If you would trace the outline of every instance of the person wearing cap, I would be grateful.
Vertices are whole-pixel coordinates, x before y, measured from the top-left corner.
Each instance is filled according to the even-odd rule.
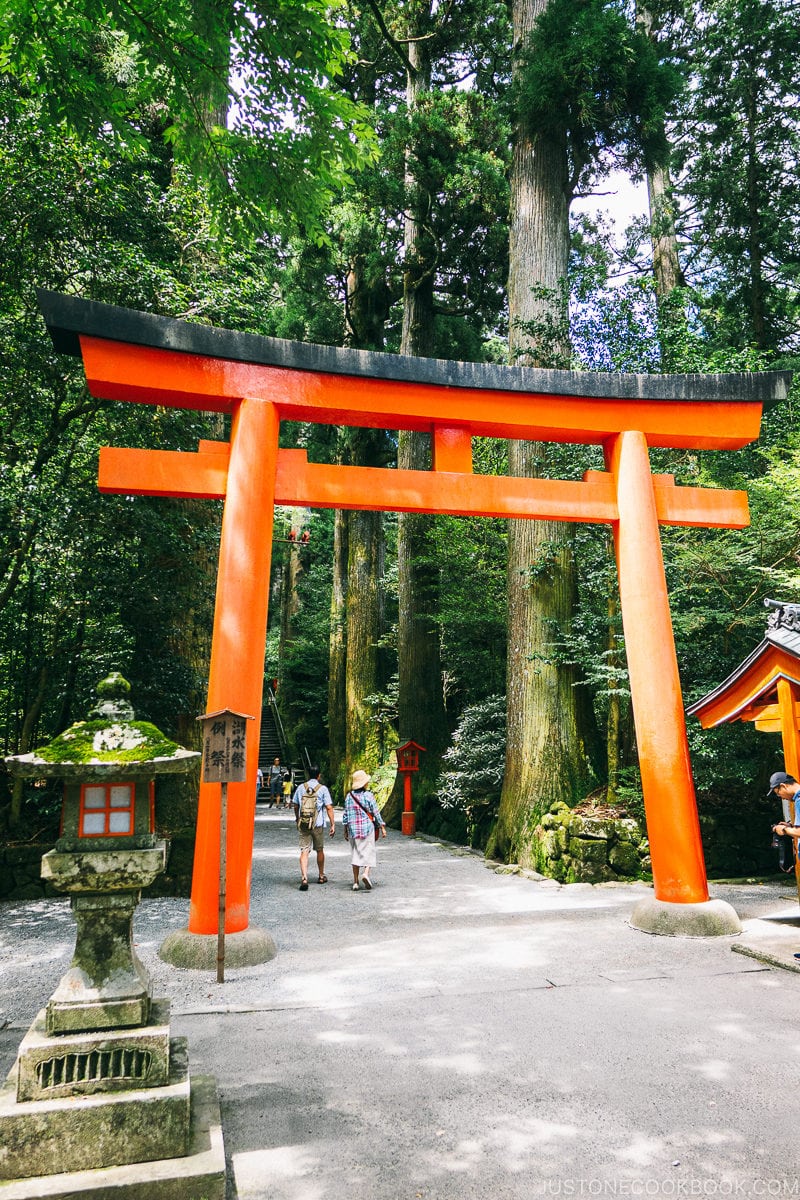
[[[386,827],[374,796],[367,788],[371,778],[364,770],[358,770],[353,773],[351,788],[345,798],[343,822],[345,839],[350,840],[353,877],[352,891],[359,891],[361,882],[367,891],[371,891],[373,886],[369,872],[376,864],[376,840],[378,836],[387,837]]]
[[[780,822],[773,827],[774,832],[791,837],[795,839],[800,839],[800,800],[800,783],[791,775],[784,772],[775,772],[770,778],[770,788],[768,794],[777,796],[784,804],[784,812],[786,808],[786,802],[792,802],[792,807],[788,809],[793,815],[793,820]]]

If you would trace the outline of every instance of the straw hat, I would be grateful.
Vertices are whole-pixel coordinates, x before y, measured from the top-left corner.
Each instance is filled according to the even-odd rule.
[[[371,776],[361,769],[354,772],[352,779],[352,789],[356,790],[364,788],[371,781]]]

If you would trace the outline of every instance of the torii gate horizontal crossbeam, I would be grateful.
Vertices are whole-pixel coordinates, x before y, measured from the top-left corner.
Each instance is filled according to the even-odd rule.
[[[389,511],[445,513],[453,515],[612,523],[619,519],[613,477],[608,472],[590,471],[579,481],[482,476],[448,471],[417,471],[310,464],[305,450],[279,450],[274,502],[289,505]],[[103,447],[100,452],[99,485],[102,492],[223,499],[227,488],[228,444],[219,442],[212,450],[205,441],[198,453]],[[747,496],[744,492],[676,487],[672,475],[653,475],[658,520],[661,524],[743,528],[749,523]]]

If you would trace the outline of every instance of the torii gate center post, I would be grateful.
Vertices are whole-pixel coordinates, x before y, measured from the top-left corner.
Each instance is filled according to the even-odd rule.
[[[207,707],[261,714],[274,504],[607,523],[613,530],[626,649],[656,900],[677,905],[704,904],[708,892],[658,525],[741,528],[749,524],[747,493],[675,486],[672,476],[651,474],[648,447],[736,450],[758,438],[763,406],[786,398],[791,377],[787,372],[702,376],[604,374],[451,362],[296,343],[197,325],[43,291],[38,299],[57,350],[82,357],[90,394],[109,400],[182,407],[230,414],[230,442],[200,442],[196,453],[103,447],[100,453],[99,486],[105,492],[224,500]],[[427,432],[432,436],[432,470],[417,471],[309,464],[305,451],[278,449],[279,426],[282,419]],[[587,471],[581,481],[480,476],[472,473],[473,436],[594,444],[603,447],[606,470]],[[247,782],[231,784],[227,860],[227,932],[248,929],[259,729],[249,738]],[[201,784],[189,927],[190,934],[216,934],[218,920],[219,788]]]

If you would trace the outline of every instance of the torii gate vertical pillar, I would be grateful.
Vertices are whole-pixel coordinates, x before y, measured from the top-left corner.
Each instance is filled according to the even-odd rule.
[[[634,911],[630,923],[648,932],[696,936],[741,932],[740,921],[730,904],[709,899],[663,560],[656,503],[646,438],[642,432],[624,432],[609,440],[604,447],[607,467],[614,477],[619,515],[613,526],[624,631],[644,801],[651,851],[655,898],[642,901]]]
[[[247,746],[247,780],[255,780],[258,760],[278,444],[279,416],[272,402],[244,398],[238,403],[232,418],[227,488],[223,511],[207,707],[209,711],[225,709],[256,714]],[[201,783],[188,930],[169,935],[160,950],[161,957],[179,966],[210,966],[217,941],[219,886],[220,795],[217,785]],[[228,801],[234,820],[229,821],[226,862],[226,959],[233,968],[270,960],[278,951],[269,933],[248,926],[256,791],[249,782],[229,784]]]
[[[796,705],[800,699],[800,689],[797,684],[782,676],[777,682],[778,704],[780,712],[782,744],[784,759],[784,770],[796,779],[800,779],[800,731],[798,730]],[[795,850],[795,873],[798,890],[798,896],[800,899],[800,857]],[[789,815],[795,824],[800,817],[799,806],[797,802],[790,802],[791,808]]]
[[[800,688],[790,680],[782,677],[777,680],[777,691],[781,722],[782,745],[784,757],[784,769],[796,779],[800,779],[800,733],[797,726],[796,705],[800,699]]]

